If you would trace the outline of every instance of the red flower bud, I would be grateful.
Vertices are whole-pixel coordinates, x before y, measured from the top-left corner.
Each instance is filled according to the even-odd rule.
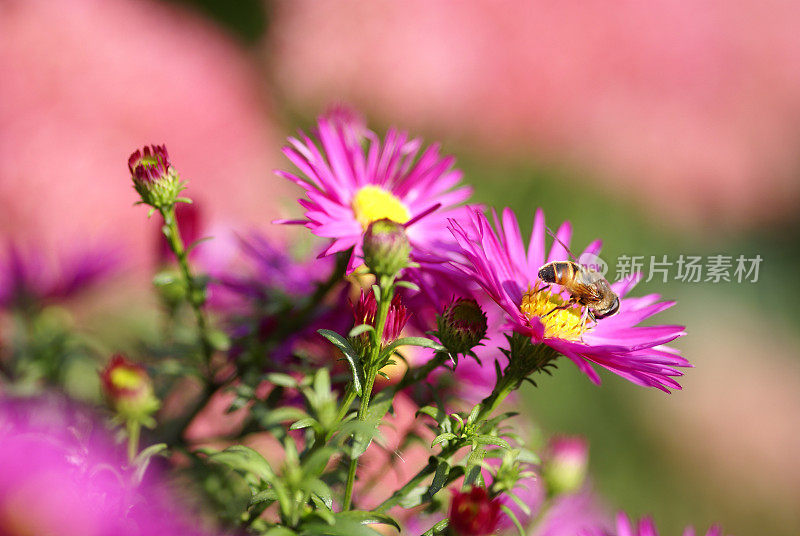
[[[456,536],[485,536],[491,534],[497,529],[500,518],[500,511],[501,505],[498,499],[490,499],[485,488],[474,487],[467,493],[457,492],[453,495],[449,516],[449,525]]]

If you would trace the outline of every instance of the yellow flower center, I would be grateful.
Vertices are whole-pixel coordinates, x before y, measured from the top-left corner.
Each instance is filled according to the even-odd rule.
[[[137,389],[141,386],[143,381],[141,372],[136,369],[125,367],[116,367],[111,371],[110,376],[111,383],[118,389]]]
[[[563,306],[567,303],[558,294],[554,294],[547,290],[540,290],[534,289],[524,293],[520,307],[521,312],[529,318],[539,317],[545,328],[545,338],[559,338],[569,340],[579,340],[584,330],[584,324],[581,317],[581,308],[574,306],[553,311],[557,307]]]
[[[365,231],[372,221],[383,219],[388,219],[403,225],[411,219],[411,215],[407,207],[396,196],[382,188],[372,185],[361,187],[352,199],[352,206],[355,216]]]

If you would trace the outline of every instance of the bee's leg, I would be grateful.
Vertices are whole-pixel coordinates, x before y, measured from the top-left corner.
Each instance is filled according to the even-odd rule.
[[[542,287],[537,289],[537,292],[539,292],[547,290],[550,288],[550,284],[548,284]]]
[[[586,328],[586,324],[588,317],[590,313],[588,307],[584,307],[584,310],[582,314],[581,321],[581,330],[580,328],[581,340]]]
[[[569,301],[569,302],[563,305],[554,307],[554,308],[546,313],[541,317],[542,319],[559,310],[564,310],[569,308],[573,306],[574,305],[572,301]]]

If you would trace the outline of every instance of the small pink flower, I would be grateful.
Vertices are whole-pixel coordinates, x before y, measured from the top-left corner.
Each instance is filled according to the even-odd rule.
[[[470,196],[471,187],[457,187],[462,174],[453,168],[454,157],[441,157],[438,144],[421,151],[422,142],[401,131],[391,128],[382,140],[354,113],[338,109],[319,118],[313,137],[302,133],[299,138],[290,138],[283,152],[302,173],[296,175],[282,170],[275,173],[303,187],[309,199],[300,199],[299,203],[306,211],[303,220],[279,220],[275,223],[302,224],[318,236],[331,239],[330,245],[320,256],[324,256],[354,248],[348,268],[351,272],[362,259],[362,235],[372,222],[381,219],[388,219],[406,226],[413,259],[453,248],[453,241],[446,231],[446,218],[455,216],[464,207],[456,207]]]
[[[611,288],[619,297],[619,314],[585,326],[579,310],[574,307],[553,311],[557,307],[565,304],[570,295],[564,290],[544,290],[538,274],[541,266],[548,262],[569,259],[564,244],[568,246],[572,229],[568,222],[563,224],[556,234],[560,241],[545,255],[545,225],[543,211],[537,210],[529,246],[524,247],[516,217],[511,210],[505,209],[501,221],[494,213],[495,231],[482,211],[473,209],[465,220],[450,220],[450,229],[462,250],[465,260],[453,264],[481,287],[485,292],[503,311],[510,328],[531,338],[534,343],[544,343],[571,360],[595,383],[600,383],[600,378],[592,365],[599,365],[639,385],[655,387],[668,392],[681,387],[672,377],[683,375],[675,368],[692,366],[665,344],[685,334],[683,327],[674,325],[638,326],[639,322],[671,306],[675,302],[658,302],[658,294],[635,298],[625,298],[639,277],[612,283]],[[598,253],[601,243],[597,241],[588,246],[584,253]]]
[[[629,517],[623,512],[618,512],[616,520],[616,532],[610,532],[603,529],[584,529],[579,536],[659,536],[658,531],[651,517],[644,517],[636,524],[632,523]],[[722,531],[719,526],[714,525],[705,534],[705,536],[722,536]],[[683,536],[695,536],[696,533],[693,527],[688,527],[683,531]]]

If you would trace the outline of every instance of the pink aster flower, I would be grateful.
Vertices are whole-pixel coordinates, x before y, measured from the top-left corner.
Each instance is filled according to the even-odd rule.
[[[480,210],[471,210],[468,219],[450,221],[450,230],[458,241],[466,260],[455,265],[475,281],[504,312],[508,324],[514,331],[529,336],[534,343],[543,343],[569,358],[594,382],[600,384],[600,379],[593,365],[598,365],[639,385],[659,388],[667,392],[681,387],[672,377],[683,375],[675,368],[692,366],[665,344],[685,334],[683,326],[665,325],[641,327],[637,323],[671,306],[675,302],[659,302],[656,294],[635,298],[625,297],[639,278],[635,277],[611,284],[611,288],[619,297],[619,310],[616,316],[585,324],[578,306],[553,310],[566,304],[570,294],[555,284],[545,289],[537,273],[546,262],[568,260],[568,247],[571,235],[571,225],[565,221],[556,234],[562,244],[557,242],[545,256],[545,225],[543,211],[537,210],[529,246],[524,247],[516,217],[511,210],[505,209],[501,221],[494,213],[496,232]],[[596,254],[601,246],[597,240],[588,246],[584,254]]]
[[[89,411],[69,403],[58,397],[43,396],[39,398],[23,400],[0,398],[0,441],[4,447],[0,451],[0,535],[19,536],[35,534],[57,534],[65,536],[139,536],[147,534],[194,536],[206,534],[179,504],[165,476],[152,463],[142,482],[126,464],[108,432]]]
[[[642,518],[638,524],[633,524],[624,512],[619,512],[616,518],[616,531],[611,532],[601,529],[588,529],[580,533],[580,536],[659,536],[658,531],[652,519],[648,517]],[[705,536],[722,536],[722,531],[719,526],[713,525],[705,534]],[[688,527],[683,531],[683,536],[697,536],[693,527]]]
[[[438,144],[421,151],[422,140],[410,138],[406,132],[391,128],[382,140],[365,126],[364,121],[348,110],[337,109],[320,117],[311,137],[301,132],[299,138],[291,137],[283,152],[300,171],[300,176],[282,170],[275,173],[301,186],[309,197],[298,201],[306,211],[303,220],[278,220],[277,223],[303,224],[316,235],[331,239],[331,244],[320,256],[324,256],[354,248],[348,268],[352,272],[362,256],[362,235],[371,222],[385,218],[405,225],[413,249],[412,256],[418,259],[426,253],[452,248],[453,241],[446,231],[446,219],[462,211],[457,205],[465,201],[471,193],[470,187],[456,187],[462,174],[453,168],[454,157],[441,157]]]

